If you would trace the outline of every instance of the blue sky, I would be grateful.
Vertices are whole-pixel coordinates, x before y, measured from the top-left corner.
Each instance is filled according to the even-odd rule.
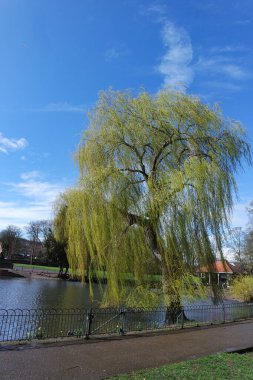
[[[199,95],[203,101],[211,105],[218,101],[226,115],[241,121],[247,130],[252,144],[253,138],[252,112],[253,56],[253,0],[179,0],[175,1],[121,0],[0,0],[0,49],[1,53],[0,68],[0,191],[0,230],[11,223],[22,227],[30,221],[52,217],[52,205],[58,193],[75,183],[79,174],[72,158],[81,136],[88,124],[86,113],[95,103],[100,90],[105,90],[110,86],[119,90],[132,88],[135,92],[142,86],[153,94],[168,85],[173,87],[179,82],[184,82],[188,93]],[[232,220],[233,226],[245,226],[247,222],[246,207],[253,198],[253,169],[245,166],[245,170],[237,175],[239,194]]]

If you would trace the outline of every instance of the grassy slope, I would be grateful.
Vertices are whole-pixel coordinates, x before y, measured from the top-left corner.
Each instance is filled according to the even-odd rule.
[[[44,266],[34,265],[19,263],[21,264],[16,263],[14,265],[14,269],[23,269],[21,268],[27,269],[31,269],[31,270],[35,269],[43,271],[49,271],[58,272],[59,270],[59,268],[57,267],[52,267]]]
[[[24,268],[25,269],[31,269],[31,270],[35,269],[43,271],[49,271],[58,272],[60,268],[56,267],[52,267],[44,266],[34,265],[19,263],[15,263],[14,266],[15,269],[20,269]],[[106,271],[94,271],[92,274],[98,278],[105,278],[108,276],[107,275]],[[161,276],[159,275],[149,275],[150,280],[153,281],[158,282],[161,280]],[[125,272],[124,277],[127,280],[131,280],[133,279],[133,275],[130,273],[126,273]]]
[[[124,375],[112,378],[119,380],[125,380],[129,379],[134,380],[165,380],[163,379],[188,380],[253,380],[253,354],[219,354],[199,359],[186,361],[178,364],[167,365],[159,368],[142,371],[129,375]]]

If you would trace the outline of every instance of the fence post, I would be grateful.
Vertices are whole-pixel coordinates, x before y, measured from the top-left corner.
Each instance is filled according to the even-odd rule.
[[[121,326],[119,331],[122,336],[125,335],[126,331],[125,326],[126,315],[126,311],[125,307],[121,307],[120,312],[120,316]]]
[[[183,308],[181,312],[178,316],[177,315],[176,326],[179,326],[181,324],[181,328],[182,330],[184,327],[184,311]],[[180,322],[180,317],[181,319],[181,323]]]
[[[225,306],[224,302],[222,300],[222,304],[223,318],[223,323],[227,322],[226,321]]]
[[[93,313],[92,312],[92,307],[89,311],[88,315],[87,316],[86,332],[86,339],[89,339],[89,337],[91,333],[92,321],[94,317]]]
[[[183,330],[184,326],[184,309],[182,306],[181,319],[182,317],[181,322],[181,327]]]

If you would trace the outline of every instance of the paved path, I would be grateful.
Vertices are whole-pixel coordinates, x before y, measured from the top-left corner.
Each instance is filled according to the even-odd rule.
[[[84,343],[53,345],[43,345],[36,347],[27,346],[11,347],[7,350],[3,345],[0,351],[0,379],[23,380],[40,380],[44,379],[57,380],[92,380],[103,379],[118,374],[150,367],[154,367],[220,352],[231,351],[253,347],[253,321],[249,322],[231,324],[206,328],[200,328],[188,330],[182,330],[159,335],[142,337],[127,337],[116,340],[91,341]]]

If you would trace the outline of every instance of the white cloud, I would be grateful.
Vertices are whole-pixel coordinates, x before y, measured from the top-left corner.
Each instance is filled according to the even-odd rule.
[[[237,92],[242,90],[243,89],[243,85],[242,84],[234,83],[229,81],[219,80],[214,80],[210,81],[202,81],[202,85],[206,87],[212,88],[212,89],[216,90],[216,91],[212,93],[209,90],[208,94],[203,95],[202,94],[203,98],[210,99],[212,98],[212,96],[219,97],[220,93],[220,89],[222,89],[228,92]],[[209,94],[213,95],[210,97],[207,95],[211,95]],[[224,96],[221,97],[224,98]]]
[[[25,148],[28,144],[27,140],[24,138],[17,139],[11,138],[9,138],[5,137],[0,131],[0,152],[7,154],[8,154],[9,151],[20,150]]]
[[[194,76],[194,71],[191,62],[193,58],[193,51],[190,37],[185,29],[176,27],[172,22],[166,21],[162,31],[162,37],[164,45],[167,50],[163,57],[161,59],[161,63],[157,68],[158,72],[164,76],[163,87],[169,86],[175,88],[182,88],[182,85],[187,87],[192,83]]]
[[[247,72],[241,67],[237,65],[233,64],[229,64],[227,65],[223,65],[225,66],[221,67],[221,71],[226,75],[233,79],[240,79],[247,78],[248,76]]]
[[[4,202],[0,200],[0,230],[11,224],[21,227],[21,228],[33,220],[51,219],[53,212],[53,205],[59,194],[65,190],[67,184],[55,182],[46,182],[35,180],[36,176],[40,173],[34,170],[33,172],[22,173],[21,177],[25,180],[15,183],[11,183],[5,184],[9,193],[14,193],[15,201],[12,202],[8,201]]]
[[[29,109],[25,111],[36,112],[79,112],[83,113],[87,111],[87,106],[83,105],[73,105],[67,102],[58,102],[56,103],[50,103],[45,106],[40,108],[30,109]]]
[[[49,219],[52,214],[52,209],[38,204],[32,205],[26,204],[24,207],[17,202],[9,203],[11,202],[1,202],[0,207],[0,229],[4,229],[9,225],[15,225],[22,228],[31,221],[36,220],[40,220]]]
[[[39,204],[43,203],[52,205],[57,196],[63,189],[63,185],[58,183],[54,183],[38,181],[32,179],[30,180],[24,181],[16,183],[9,184],[10,190],[20,194],[26,198],[30,198],[30,202],[34,203]]]
[[[236,203],[235,204],[233,208],[233,210],[231,218],[231,223],[232,227],[239,227],[246,228],[247,224],[248,224],[249,220],[247,209],[248,206],[249,208],[250,200],[250,199]]]
[[[29,180],[34,179],[40,177],[40,172],[38,171],[34,171],[36,170],[28,172],[21,173],[21,175],[20,176],[22,180]]]
[[[224,76],[231,80],[238,80],[245,79],[250,76],[246,69],[238,64],[234,62],[233,57],[229,57],[226,55],[224,56],[220,55],[218,56],[213,56],[212,58],[208,58],[204,57],[200,58],[196,66],[196,70],[203,71],[207,74],[212,75]]]
[[[227,45],[223,46],[216,46],[209,48],[209,51],[212,53],[216,53],[214,54],[221,53],[225,53],[242,52],[248,51],[250,50],[246,47],[241,45]]]
[[[249,19],[244,19],[236,21],[236,24],[239,25],[247,25],[251,23],[251,20]]]
[[[166,50],[164,54],[160,59],[160,64],[155,67],[156,71],[163,76],[162,87],[170,87],[178,90],[185,91],[192,83],[195,78],[199,81],[200,86],[203,87],[203,78],[206,83],[216,82],[215,87],[220,83],[219,90],[219,95],[225,91],[240,91],[244,86],[244,80],[252,77],[249,67],[250,63],[244,53],[249,53],[252,49],[243,45],[229,44],[221,46],[208,47],[208,51],[205,47],[199,47],[197,53],[193,54],[193,47],[189,33],[183,28],[176,25],[167,18],[168,11],[166,2],[155,1],[148,5],[141,5],[139,13],[142,15],[152,17],[152,21],[162,24],[162,38],[164,47]],[[214,1],[209,1],[202,4],[200,1],[197,6],[207,10],[219,11]],[[238,22],[242,24],[247,24],[252,20],[246,19]],[[208,94],[210,93],[208,88]]]
[[[147,16],[151,15],[154,16],[158,16],[158,21],[161,21],[160,17],[161,17],[165,15],[167,11],[167,7],[164,3],[156,1],[148,5],[147,4],[143,5],[140,5],[139,10],[139,14],[143,16]]]
[[[126,49],[122,48],[119,48],[113,47],[106,50],[104,55],[105,57],[105,61],[107,62],[111,62],[118,59],[119,58],[128,54],[128,51]]]

